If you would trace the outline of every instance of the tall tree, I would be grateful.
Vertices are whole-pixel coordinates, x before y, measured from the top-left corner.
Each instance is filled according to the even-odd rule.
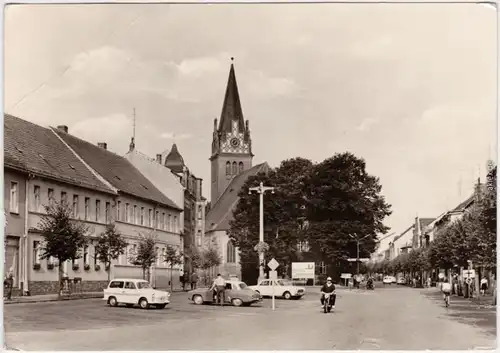
[[[143,279],[150,280],[150,268],[155,262],[158,256],[156,252],[155,246],[156,242],[156,236],[153,232],[146,235],[142,234],[141,233],[136,252],[130,255],[130,262],[134,265],[142,267]]]
[[[111,262],[117,259],[120,255],[124,254],[127,246],[127,242],[123,238],[120,232],[116,228],[115,224],[111,223],[106,225],[105,231],[101,233],[98,237],[97,242],[95,249],[95,255],[99,261],[105,264],[105,268],[108,273],[108,281],[110,281],[111,275]]]
[[[170,245],[168,245],[166,249],[166,253],[164,259],[168,264],[170,269],[170,288],[172,292],[173,290],[173,267],[179,265],[183,263],[183,256],[182,252],[178,251],[178,249]]]
[[[59,278],[59,287],[58,298],[60,299],[62,295],[63,285],[62,279],[64,274],[63,269],[64,262],[82,257],[82,248],[88,244],[89,240],[87,236],[88,228],[83,222],[77,221],[72,219],[72,208],[64,203],[54,203],[53,205],[45,206],[46,214],[44,214],[38,224],[38,228],[44,240],[42,247],[42,251],[41,258],[47,258],[52,257],[57,259],[59,268],[58,272]]]
[[[207,282],[207,271],[216,267],[220,265],[222,261],[221,256],[219,250],[215,244],[210,244],[210,246],[209,246],[203,250],[202,255],[201,267],[205,272],[205,282]]]

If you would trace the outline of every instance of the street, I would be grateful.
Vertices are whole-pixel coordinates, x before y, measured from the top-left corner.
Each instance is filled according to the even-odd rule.
[[[410,350],[439,349],[446,350],[484,348],[493,349],[496,345],[495,309],[476,309],[472,306],[464,307],[464,302],[451,303],[451,307],[446,310],[436,289],[415,289],[393,285],[385,288],[378,288],[374,291],[338,289],[336,311],[326,315],[320,310],[319,289],[309,289],[305,297],[300,300],[276,300],[276,312],[271,311],[271,299],[265,299],[261,304],[249,307],[196,306],[188,301],[186,293],[173,293],[171,304],[164,310],[120,307],[116,308],[108,307],[101,299],[93,299],[58,302],[5,305],[5,317],[6,343],[9,347],[25,350],[246,350],[292,350],[329,349],[350,350],[365,349],[388,350],[403,349]],[[476,321],[471,314],[474,310],[478,312]]]

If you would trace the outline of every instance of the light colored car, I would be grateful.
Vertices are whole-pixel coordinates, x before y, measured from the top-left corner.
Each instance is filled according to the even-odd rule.
[[[125,304],[129,307],[138,304],[142,309],[147,309],[152,306],[163,309],[169,302],[170,296],[169,292],[154,289],[148,281],[139,279],[126,279],[113,279],[104,291],[104,300],[111,306],[116,306],[120,304]]]
[[[397,284],[402,285],[406,284],[405,278],[403,277],[399,277],[397,281]]]
[[[254,286],[250,286],[250,288],[256,291],[264,297],[268,297],[273,295],[273,287],[272,282],[274,281],[274,293],[276,297],[282,297],[286,299],[290,299],[294,298],[299,299],[305,294],[305,288],[296,286],[291,282],[281,279],[275,280],[264,279],[266,280],[261,280],[258,284]]]
[[[249,306],[254,303],[261,301],[262,299],[261,295],[250,288],[243,282],[236,280],[226,280],[225,303],[229,303],[235,306]],[[206,287],[204,288],[199,288],[188,292],[188,299],[198,305],[215,303],[214,292],[210,290],[211,289]]]
[[[391,276],[385,276],[383,279],[383,283],[386,284],[391,284],[396,282],[396,281],[395,277]]]

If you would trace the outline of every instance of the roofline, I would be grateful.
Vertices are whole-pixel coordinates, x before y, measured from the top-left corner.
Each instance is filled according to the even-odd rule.
[[[130,193],[122,190],[118,190],[118,194],[123,194],[137,198],[147,202],[155,204],[155,208],[157,208],[158,205],[161,205],[167,208],[177,210],[181,212],[185,211],[184,210],[183,208],[171,206],[157,201]]]

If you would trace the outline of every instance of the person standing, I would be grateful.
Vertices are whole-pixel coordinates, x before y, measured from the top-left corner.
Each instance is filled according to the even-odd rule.
[[[4,281],[4,289],[8,290],[7,291],[6,295],[7,294],[6,298],[7,300],[11,300],[12,295],[13,283],[14,282],[13,278],[13,274],[10,272],[7,277]]]
[[[481,280],[480,285],[481,293],[484,297],[486,292],[486,291],[488,288],[488,281],[485,276]]]
[[[196,285],[198,281],[198,276],[196,272],[193,272],[191,276],[191,290],[192,290],[196,289]]]
[[[224,278],[223,278],[221,274],[217,274],[217,276],[214,281],[210,290],[211,291],[215,290],[216,295],[217,299],[217,302],[220,302],[220,305],[223,306],[225,301],[225,292],[226,282]]]

